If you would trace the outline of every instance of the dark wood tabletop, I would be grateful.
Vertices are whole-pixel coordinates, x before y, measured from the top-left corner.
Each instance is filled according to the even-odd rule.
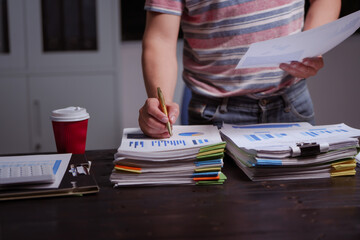
[[[0,240],[21,239],[185,239],[341,239],[360,239],[360,177],[341,177],[328,179],[262,182],[251,182],[229,158],[225,159],[224,172],[228,178],[224,185],[206,186],[174,186],[113,188],[109,178],[113,165],[112,161],[115,150],[86,151],[87,159],[93,162],[92,171],[100,188],[100,193],[75,197],[64,197],[21,200],[0,202]]]

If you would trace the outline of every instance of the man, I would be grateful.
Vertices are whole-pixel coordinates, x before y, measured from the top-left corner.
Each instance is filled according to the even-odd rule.
[[[311,0],[307,15],[304,22],[304,0],[177,0],[147,0],[145,6],[147,13],[146,27],[143,39],[143,52],[142,59],[144,80],[148,98],[139,112],[139,125],[144,133],[155,138],[163,138],[170,137],[165,125],[166,121],[174,124],[179,114],[179,106],[172,101],[177,78],[176,48],[180,24],[184,34],[184,64],[183,79],[192,91],[192,98],[189,105],[189,123],[194,124],[213,124],[219,122],[242,124],[273,122],[291,122],[302,121],[315,122],[312,104],[305,79],[316,74],[324,65],[322,57],[307,58],[300,62],[283,63],[277,68],[265,68],[235,69],[237,62],[244,54],[251,43],[284,36],[313,28],[338,19],[342,0]],[[165,96],[169,118],[160,110],[157,95],[157,87],[161,88]]]

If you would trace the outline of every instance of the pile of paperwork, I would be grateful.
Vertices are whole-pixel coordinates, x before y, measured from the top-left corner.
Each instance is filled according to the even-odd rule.
[[[216,126],[205,125],[193,126],[173,126],[173,133],[172,137],[165,139],[153,139],[145,136],[139,128],[125,128],[123,132],[122,141],[115,156],[114,165],[114,169],[110,177],[110,181],[117,187],[123,186],[146,185],[196,184],[198,185],[221,184],[225,181],[226,177],[221,171],[223,164],[224,149],[226,144],[222,140]]]
[[[356,164],[355,157],[358,151],[359,143],[360,130],[352,128],[344,124],[317,126],[313,126],[307,123],[280,123],[278,124],[265,124],[240,126],[234,125],[225,125],[221,130],[221,134],[223,138],[227,143],[227,152],[250,179],[254,181],[273,180],[303,179],[324,178],[339,176],[344,176],[355,175],[355,170]]]

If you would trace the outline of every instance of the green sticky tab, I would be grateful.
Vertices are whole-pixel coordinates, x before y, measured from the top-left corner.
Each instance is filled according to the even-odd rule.
[[[203,155],[195,157],[198,159],[196,160],[208,160],[219,159],[223,159],[224,157],[224,152],[218,152],[220,153],[215,153],[207,155]]]
[[[196,182],[196,185],[218,185],[223,184],[223,181],[200,181]]]
[[[216,185],[223,184],[227,178],[221,171],[220,174],[220,179],[218,180],[212,180],[198,181],[197,180],[196,185]]]
[[[218,149],[224,149],[226,145],[226,142],[220,142],[222,143],[214,144],[206,146],[200,148],[199,153],[206,152],[206,151],[210,151]]]
[[[221,167],[208,167],[210,168],[205,168],[195,169],[194,172],[206,172],[217,171],[221,171]],[[220,178],[221,180],[221,175]]]
[[[220,180],[226,180],[227,178],[225,174],[221,172],[220,173]]]

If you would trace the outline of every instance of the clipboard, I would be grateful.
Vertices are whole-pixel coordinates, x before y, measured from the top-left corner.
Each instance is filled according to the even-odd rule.
[[[40,198],[48,197],[69,196],[81,196],[85,194],[90,194],[99,192],[100,189],[97,184],[94,177],[90,173],[90,168],[91,164],[87,160],[85,154],[72,154],[64,175],[58,188],[49,188],[51,189],[43,188],[36,189],[34,188],[30,189],[21,187],[1,188],[0,191],[0,201],[21,199]]]

